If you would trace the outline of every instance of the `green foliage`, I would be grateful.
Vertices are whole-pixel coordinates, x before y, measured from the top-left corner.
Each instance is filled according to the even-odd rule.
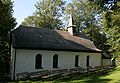
[[[12,0],[1,0],[0,3],[0,75],[3,74],[5,74],[7,72],[8,74],[9,70],[8,71],[9,67],[10,58],[9,51],[9,42],[8,31],[10,31],[10,29],[14,28],[16,24],[15,20],[12,16],[13,10],[12,9],[13,5],[11,1]]]
[[[97,17],[94,16],[98,15],[99,17],[99,10],[100,12],[99,8],[100,9],[98,5],[96,3],[88,1],[89,0],[73,0],[73,2],[68,4],[65,13],[66,11],[67,16],[68,14],[72,14],[74,21],[74,23],[77,27],[79,32],[79,30],[82,30],[87,27],[88,28],[91,26],[98,26],[96,25],[100,23],[96,20],[100,20],[95,18]]]
[[[106,33],[108,38],[109,38],[107,42],[107,45],[110,45],[112,47],[108,50],[116,56],[119,56],[120,54],[120,9],[117,5],[116,9],[112,10],[114,11],[109,11],[105,13],[104,12],[103,19],[103,29]]]
[[[109,47],[110,46],[105,44],[107,40],[106,36],[101,30],[101,13],[103,10],[100,4],[99,5],[97,1],[87,0],[73,0],[73,2],[68,4],[67,7],[66,12],[67,16],[68,14],[72,14],[73,16],[75,26],[76,24],[79,32],[80,30],[84,32],[94,43],[97,47],[103,51],[107,51],[107,50]]]
[[[13,28],[14,25],[15,27],[15,22],[14,24],[15,20],[12,16],[13,11],[12,8],[13,6],[11,0],[1,0],[0,3],[0,20],[1,18],[0,23],[0,34],[5,35],[9,32],[5,32],[8,31]]]
[[[120,0],[90,0],[88,1],[95,2],[98,6],[99,4],[99,6],[102,10],[103,11],[111,10],[114,9],[115,5],[116,7],[116,2]]]
[[[34,22],[35,16],[29,16],[23,20],[25,21],[21,23],[23,24],[21,25],[29,25],[34,26]]]
[[[40,1],[35,4],[36,10],[34,14],[35,15],[29,16],[26,18],[25,19],[23,23],[22,21],[22,25],[27,25],[39,27],[54,29],[58,29],[61,28],[62,23],[61,18],[61,17],[63,14],[63,13],[65,2],[61,0],[54,0],[56,1],[52,0],[44,0]]]
[[[91,40],[93,41],[97,48],[98,48],[105,52],[109,52],[106,50],[108,50],[110,46],[108,45],[106,45],[107,40],[106,35],[105,33],[101,32],[100,31],[96,26],[96,28],[90,27],[92,28],[88,28],[84,30],[84,34],[85,32],[90,39]]]

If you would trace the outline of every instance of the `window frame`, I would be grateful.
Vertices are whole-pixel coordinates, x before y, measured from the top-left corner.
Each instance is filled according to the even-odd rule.
[[[79,55],[76,55],[75,58],[75,67],[79,67]]]
[[[56,55],[53,55],[53,68],[59,68],[58,65],[58,54],[54,54]]]
[[[37,54],[35,58],[35,69],[42,69],[43,68],[42,65],[42,55],[41,54]]]
[[[89,54],[86,58],[86,66],[90,66],[90,57]]]

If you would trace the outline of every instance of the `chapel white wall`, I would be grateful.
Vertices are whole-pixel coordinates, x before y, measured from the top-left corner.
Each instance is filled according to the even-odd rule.
[[[79,66],[85,68],[86,68],[86,58],[89,54],[90,58],[90,66],[94,67],[96,66],[100,66],[101,64],[101,54],[99,53],[89,53],[79,52],[75,52],[59,51],[53,51],[37,50],[29,50],[21,49],[17,49],[16,52],[16,57],[15,74],[23,72],[32,72],[44,70],[53,70],[53,55],[57,54],[58,56],[58,67],[62,69],[63,68],[74,68],[75,66],[74,67],[75,63],[75,55],[79,55]],[[37,54],[41,54],[42,56],[42,61],[43,69],[35,69],[35,58]]]
[[[106,65],[111,65],[111,59],[103,59],[103,63],[104,67]]]

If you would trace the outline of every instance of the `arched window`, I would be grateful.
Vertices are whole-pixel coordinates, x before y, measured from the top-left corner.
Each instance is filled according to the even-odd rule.
[[[36,57],[36,62],[35,60],[36,64],[35,62],[35,68],[37,69],[41,69],[42,67],[42,55],[41,54],[37,54]]]
[[[58,55],[56,53],[53,57],[53,68],[58,68]]]
[[[89,56],[87,56],[86,62],[86,66],[89,66]]]
[[[78,67],[79,60],[79,56],[77,54],[75,57],[75,67]]]

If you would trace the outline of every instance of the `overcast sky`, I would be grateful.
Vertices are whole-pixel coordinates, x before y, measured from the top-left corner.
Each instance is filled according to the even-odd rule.
[[[13,10],[14,8],[14,13],[13,14],[16,19],[16,20],[18,24],[17,26],[19,26],[24,19],[25,18],[28,16],[32,15],[32,14],[35,10],[34,4],[35,6],[36,1],[40,1],[38,0],[12,0],[14,1],[14,5]],[[68,2],[73,1],[71,0],[65,0]]]

